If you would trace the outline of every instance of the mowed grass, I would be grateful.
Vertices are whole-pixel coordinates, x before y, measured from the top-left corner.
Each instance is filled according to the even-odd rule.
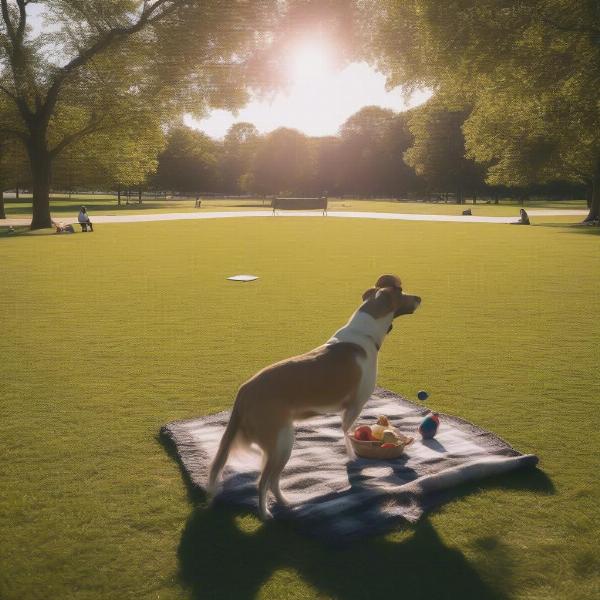
[[[588,599],[596,596],[600,585],[598,449],[600,286],[598,275],[600,240],[594,228],[287,218],[273,219],[162,222],[98,226],[93,234],[1,236],[2,259],[0,361],[2,411],[0,469],[0,596],[3,600],[129,598],[407,598]],[[424,297],[417,314],[400,318],[381,350],[379,384],[411,398],[421,387],[431,392],[431,407],[463,417],[495,432],[521,451],[540,455],[540,470],[516,473],[460,488],[453,500],[418,523],[388,535],[334,550],[308,539],[286,524],[262,524],[249,514],[207,508],[202,497],[189,494],[177,463],[156,438],[162,423],[228,409],[240,383],[262,366],[319,345],[348,319],[364,291],[384,271],[401,274],[406,290]],[[228,282],[225,276],[252,272],[261,278],[247,285]]]

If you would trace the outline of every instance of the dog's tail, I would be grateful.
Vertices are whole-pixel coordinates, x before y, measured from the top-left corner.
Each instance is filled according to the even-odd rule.
[[[216,491],[217,481],[221,472],[227,461],[231,449],[240,428],[241,421],[236,401],[233,408],[231,416],[220,443],[218,450],[210,468],[207,489],[209,497],[213,497]]]

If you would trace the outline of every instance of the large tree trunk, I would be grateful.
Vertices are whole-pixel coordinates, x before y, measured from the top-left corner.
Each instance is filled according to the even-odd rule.
[[[0,219],[6,219],[5,207],[4,202],[4,192],[1,188],[0,191]]]
[[[31,226],[32,230],[52,227],[49,198],[50,193],[51,173],[51,167],[52,159],[45,142],[32,140],[28,146],[28,151],[31,168],[33,187],[33,197],[32,201],[33,215]]]
[[[589,214],[587,216],[584,220],[584,222],[600,221],[600,160],[596,167],[596,171],[592,180],[592,188],[590,208]]]

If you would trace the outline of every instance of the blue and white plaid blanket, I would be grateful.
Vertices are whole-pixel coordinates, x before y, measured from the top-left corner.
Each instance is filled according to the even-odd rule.
[[[390,460],[348,459],[338,414],[324,415],[296,424],[296,438],[291,457],[281,477],[281,490],[290,502],[289,507],[271,506],[274,517],[296,520],[304,532],[332,543],[340,543],[370,535],[386,533],[401,521],[415,522],[426,511],[442,504],[448,496],[447,491],[462,483],[523,467],[534,467],[539,459],[534,455],[522,455],[497,436],[459,418],[443,415],[437,435],[433,440],[421,440],[417,428],[427,410],[389,391],[377,388],[366,406],[358,422],[371,424],[383,413],[400,432],[416,438],[400,458]],[[161,428],[161,434],[172,442],[193,487],[205,489],[209,468],[230,415],[229,411],[194,419],[172,422]],[[258,451],[231,456],[223,472],[223,485],[215,501],[257,510],[257,485],[261,456]]]

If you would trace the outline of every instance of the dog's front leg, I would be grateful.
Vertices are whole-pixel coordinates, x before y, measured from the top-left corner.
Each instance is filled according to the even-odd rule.
[[[363,406],[354,398],[351,403],[347,405],[342,415],[342,429],[344,436],[348,457],[354,459],[356,455],[347,434],[351,427],[358,417]]]

